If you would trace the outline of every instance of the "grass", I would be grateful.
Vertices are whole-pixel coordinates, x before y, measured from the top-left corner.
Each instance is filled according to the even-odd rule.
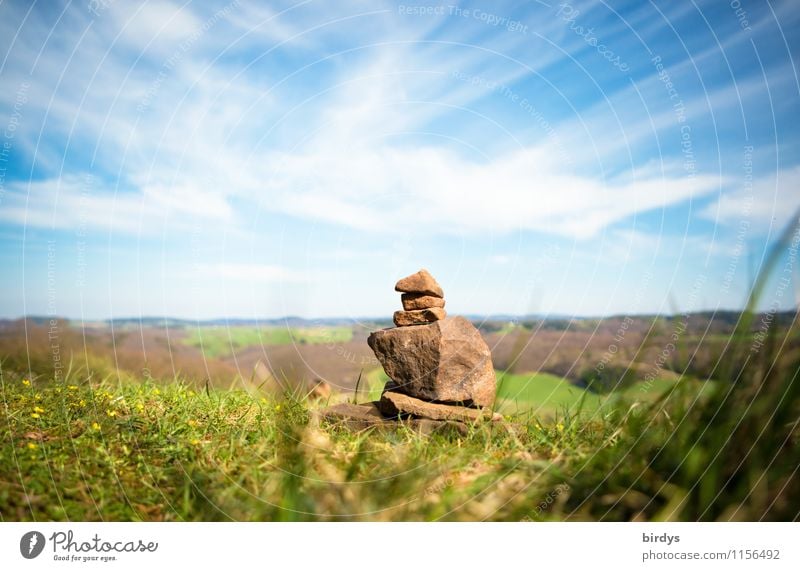
[[[584,411],[593,412],[599,409],[609,398],[585,390],[573,384],[568,379],[547,373],[512,374],[501,371],[496,371],[498,387],[498,410],[506,415],[522,414],[549,417],[566,408],[574,408],[581,402]],[[359,402],[379,399],[383,388],[389,378],[381,368],[376,368],[364,373],[363,385],[360,391]],[[642,397],[643,400],[651,400],[673,386],[672,382],[656,379],[657,384]],[[636,397],[632,389],[627,396]]]
[[[357,399],[358,403],[373,401],[380,399],[381,394],[385,385],[389,378],[381,367],[377,367],[364,371]]]
[[[551,416],[561,409],[574,406],[579,402],[583,403],[584,410],[593,411],[599,409],[603,401],[603,397],[584,390],[561,377],[546,373],[516,374],[509,374],[498,372],[498,397],[499,403],[498,410],[504,413],[527,412],[539,416]]]
[[[507,415],[506,423],[470,424],[466,433],[446,431],[424,437],[404,426],[395,431],[356,431],[318,421],[313,413],[321,403],[254,396],[238,390],[195,391],[179,382],[158,386],[134,379],[116,382],[71,369],[61,379],[29,378],[0,367],[0,397],[3,410],[0,450],[0,517],[4,520],[258,520],[553,520],[656,521],[763,520],[796,521],[800,518],[800,356],[795,319],[786,331],[766,325],[764,336],[753,337],[755,301],[763,290],[765,278],[758,278],[752,299],[709,377],[716,379],[711,384],[683,376],[621,391],[599,407],[586,396],[571,404],[562,401],[575,390],[549,375],[501,375],[500,399],[556,408],[555,415],[541,415],[537,408],[522,415]],[[380,374],[368,371],[365,391],[374,392]],[[793,233],[786,232],[775,249],[785,247]],[[766,267],[776,267],[773,254]]]
[[[213,358],[229,356],[236,350],[252,346],[286,345],[295,344],[322,344],[343,343],[351,340],[353,332],[351,327],[319,327],[297,328],[272,327],[262,328],[243,326],[234,327],[200,327],[191,329],[189,335],[183,339],[183,343],[201,349],[205,355]]]
[[[395,432],[356,432],[318,422],[311,413],[318,403],[254,396],[239,390],[196,391],[181,383],[158,385],[142,382],[91,382],[72,372],[62,381],[31,380],[6,372],[2,375],[2,401],[5,413],[0,454],[0,516],[5,520],[209,521],[216,520],[508,520],[716,518],[721,515],[796,517],[798,488],[787,477],[800,461],[796,439],[785,441],[786,450],[767,448],[775,472],[760,475],[782,481],[779,487],[760,483],[754,511],[734,502],[726,510],[690,511],[691,485],[722,443],[706,448],[697,420],[709,411],[697,406],[696,387],[673,382],[664,395],[632,415],[623,396],[610,408],[585,406],[579,414],[572,390],[563,386],[561,379],[547,375],[507,375],[500,394],[549,403],[555,414],[508,417],[516,428],[510,431],[486,425],[472,426],[468,434],[445,433],[424,437],[406,428]],[[764,425],[773,440],[790,431],[785,415],[775,419],[780,425]],[[742,458],[739,450],[727,449],[726,457]],[[672,470],[689,470],[677,481]],[[551,400],[572,395],[572,403]],[[677,424],[681,410],[690,420]]]
[[[2,379],[2,398],[6,412],[0,456],[0,514],[3,520],[306,520],[310,519],[379,520],[483,519],[510,516],[547,492],[546,469],[569,448],[570,455],[584,456],[606,436],[586,427],[580,443],[566,444],[572,429],[532,426],[516,435],[486,426],[474,427],[469,435],[445,434],[423,437],[405,428],[393,433],[355,433],[333,426],[320,426],[310,416],[307,402],[255,398],[239,390],[196,392],[179,383],[158,386],[146,383],[121,384],[81,382],[73,373],[61,384],[6,375]],[[513,506],[501,507],[512,489],[524,493]]]
[[[700,399],[704,399],[708,398],[716,391],[718,386],[717,381],[709,380],[696,379],[689,376],[685,376],[679,379],[667,378],[657,378],[647,383],[643,382],[638,383],[625,389],[624,394],[629,400],[654,401],[661,399],[666,395],[670,395],[680,390],[696,395]]]
[[[538,417],[553,417],[560,411],[580,408],[583,412],[593,415],[627,404],[657,401],[667,395],[674,394],[680,383],[684,392],[695,395],[700,399],[706,399],[713,390],[715,382],[684,377],[679,380],[670,378],[656,378],[649,382],[640,382],[615,390],[608,394],[598,394],[575,385],[565,378],[547,373],[512,374],[498,371],[498,410],[507,414],[532,414]]]

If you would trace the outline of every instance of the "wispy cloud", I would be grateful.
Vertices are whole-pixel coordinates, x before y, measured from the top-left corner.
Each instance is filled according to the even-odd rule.
[[[281,266],[261,264],[233,263],[221,263],[210,265],[201,264],[196,268],[203,276],[219,278],[231,281],[241,281],[249,283],[271,283],[275,282],[286,283],[295,283],[308,281],[308,276],[300,272]]]
[[[758,177],[749,184],[743,183],[736,188],[719,196],[717,200],[705,207],[700,214],[707,219],[723,225],[734,226],[744,223],[757,232],[770,231],[774,234],[784,228],[800,208],[800,167],[793,167],[776,173],[770,176]]]
[[[151,234],[167,226],[179,229],[202,220],[224,223],[232,221],[233,211],[225,200],[213,192],[200,187],[180,186],[147,186],[142,191],[115,188],[91,175],[79,176],[70,175],[57,179],[48,179],[26,183],[16,182],[9,185],[0,212],[0,220],[22,226],[78,231],[109,230],[125,234]]]
[[[587,239],[603,228],[628,216],[673,204],[717,190],[721,181],[715,176],[698,176],[691,179],[679,176],[603,182],[565,173],[545,148],[524,149],[483,164],[470,162],[451,152],[433,148],[407,149],[360,149],[357,156],[335,149],[281,157],[273,162],[274,168],[264,183],[273,199],[268,206],[296,216],[304,216],[378,232],[459,233],[478,231],[503,233],[522,229],[543,231]]]
[[[0,73],[0,128],[17,121],[0,193],[0,230],[5,237],[22,228],[104,230],[118,238],[114,246],[134,252],[142,238],[164,239],[162,259],[178,265],[200,256],[202,279],[220,278],[241,289],[249,283],[308,285],[310,278],[293,270],[290,248],[310,236],[347,236],[337,251],[333,243],[301,245],[310,253],[328,252],[316,265],[335,264],[342,275],[353,276],[371,261],[394,256],[386,272],[410,265],[436,247],[443,267],[462,256],[453,243],[492,244],[478,256],[496,275],[522,266],[541,240],[571,245],[570,255],[583,265],[599,262],[678,264],[674,252],[706,264],[709,248],[724,252],[742,215],[753,223],[747,238],[764,241],[798,206],[800,131],[796,68],[781,34],[791,37],[799,22],[791,2],[776,2],[774,11],[751,4],[751,31],[742,32],[732,11],[707,5],[614,7],[575,1],[581,22],[632,66],[627,74],[614,67],[545,3],[496,3],[490,11],[528,25],[528,31],[513,31],[451,13],[423,17],[402,12],[397,1],[320,3],[297,0],[260,5],[233,1],[187,3],[164,0],[142,3],[114,0],[97,15],[74,3],[63,11],[33,7],[9,3],[0,4],[0,44],[9,52]],[[667,86],[651,62],[655,53],[661,56],[686,113],[679,119]],[[742,187],[742,147],[753,146],[753,186]],[[24,103],[14,117],[19,85],[26,85]],[[136,255],[145,264],[155,264],[153,256]],[[201,241],[205,250],[185,255]]]
[[[465,233],[534,230],[584,239],[631,215],[676,204],[719,190],[720,179],[707,174],[686,179],[670,165],[664,173],[645,172],[646,164],[628,166],[624,179],[581,174],[582,162],[594,160],[590,149],[572,145],[571,154],[578,162],[573,173],[547,145],[517,141],[518,149],[486,145],[483,157],[467,156],[460,150],[473,144],[455,131],[443,147],[411,142],[437,121],[453,121],[454,113],[487,97],[486,89],[454,78],[451,71],[485,69],[496,57],[482,50],[459,51],[459,59],[435,71],[435,64],[417,72],[409,63],[417,53],[446,55],[448,49],[435,44],[403,44],[373,49],[355,59],[356,67],[340,70],[322,91],[310,92],[308,102],[278,102],[272,88],[264,89],[258,76],[238,71],[234,81],[224,78],[224,64],[201,65],[202,44],[160,55],[163,61],[176,63],[155,68],[155,77],[133,72],[113,51],[102,69],[125,77],[126,87],[114,94],[115,105],[108,107],[109,94],[87,93],[48,109],[50,120],[67,130],[70,117],[81,117],[68,128],[78,128],[81,135],[98,141],[96,158],[108,171],[120,173],[125,193],[92,195],[88,219],[97,225],[109,224],[100,213],[104,210],[138,215],[137,223],[113,221],[115,231],[142,232],[165,211],[231,221],[236,216],[231,200],[241,200],[260,209],[376,232]],[[69,176],[36,183],[22,205],[19,194],[3,217],[9,221],[65,227],[75,222],[73,215],[52,216],[57,197],[63,207],[75,199],[78,188]],[[179,23],[168,27],[172,45],[198,28],[202,19],[163,2],[125,17],[115,16],[144,50],[158,34],[151,29],[155,20],[165,18]],[[512,86],[528,69],[517,66],[499,74],[499,84]],[[263,136],[285,142],[295,138],[294,148],[279,150]],[[45,107],[44,91],[30,105]],[[182,87],[180,80],[191,80],[190,91]],[[288,126],[303,134],[299,142]],[[514,43],[526,40],[510,35]],[[90,81],[87,76],[69,81]],[[83,101],[88,95],[97,105]],[[235,9],[230,18],[242,17]]]

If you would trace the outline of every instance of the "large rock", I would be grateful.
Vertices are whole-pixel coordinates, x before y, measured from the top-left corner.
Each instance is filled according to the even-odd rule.
[[[428,325],[391,328],[374,332],[368,337],[368,342],[389,377],[393,381],[391,389],[424,400],[482,406],[488,406],[493,403],[496,391],[496,380],[489,349],[477,330],[468,320],[460,316],[447,318]]]
[[[435,307],[435,308],[406,311],[399,310],[394,313],[393,320],[398,327],[425,324],[431,323],[446,318],[446,313],[443,308]]]
[[[492,413],[490,409],[473,408],[447,404],[430,402],[419,399],[391,390],[383,391],[378,407],[383,414],[390,417],[402,417],[408,415],[435,420],[453,420],[465,422],[473,422],[481,420],[502,420],[502,416],[497,413]]]
[[[445,301],[443,298],[422,294],[402,293],[401,298],[403,309],[407,311],[432,308],[436,307],[443,308],[445,307]]]
[[[414,293],[423,294],[443,298],[444,296],[442,288],[427,270],[421,268],[421,270],[398,281],[395,286],[395,290],[399,292]]]

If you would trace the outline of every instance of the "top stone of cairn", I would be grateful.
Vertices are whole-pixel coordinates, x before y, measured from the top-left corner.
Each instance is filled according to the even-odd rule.
[[[399,280],[395,286],[395,290],[399,292],[407,293],[424,294],[440,298],[444,297],[442,288],[433,277],[426,269],[422,269],[417,272]]]

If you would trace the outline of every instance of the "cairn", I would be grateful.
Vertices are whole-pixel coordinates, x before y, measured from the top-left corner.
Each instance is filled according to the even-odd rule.
[[[500,415],[491,412],[496,392],[496,379],[489,349],[476,328],[464,317],[447,317],[443,290],[427,270],[423,269],[398,281],[394,289],[401,293],[402,309],[393,314],[394,327],[372,332],[368,338],[368,343],[389,378],[379,401],[363,404],[341,403],[322,410],[322,417],[332,422],[342,423],[355,429],[378,426],[393,427],[401,422],[425,432],[447,426],[466,433],[468,423],[484,420],[501,420]]]
[[[447,317],[443,290],[427,270],[423,269],[398,281],[394,290],[401,292],[403,310],[395,312],[393,321],[397,327],[373,332],[368,339],[368,343],[390,379],[377,406],[385,415],[395,417],[409,416],[441,420],[470,420],[490,414],[485,408],[493,404],[496,391],[496,380],[489,349],[476,328],[464,317]]]

